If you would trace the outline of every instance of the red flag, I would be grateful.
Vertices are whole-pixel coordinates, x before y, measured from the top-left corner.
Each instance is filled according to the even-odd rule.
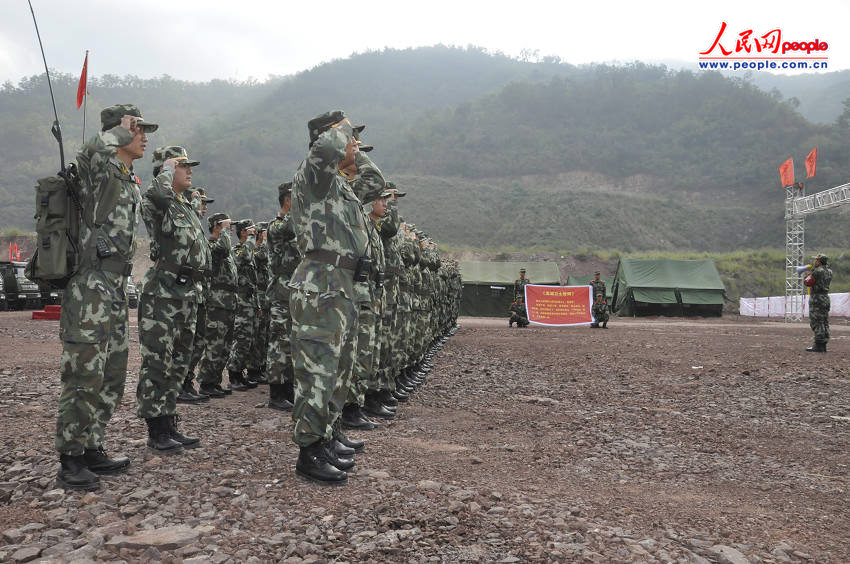
[[[79,83],[78,88],[76,101],[78,110],[80,108],[83,102],[84,98],[87,93],[86,91],[87,85],[87,65],[88,53],[87,51],[85,58]]]
[[[792,158],[790,158],[782,164],[779,168],[781,182],[783,187],[791,186],[795,183],[793,162]]]
[[[807,173],[807,178],[815,177],[816,173],[817,157],[818,149],[816,146],[807,156],[805,162],[806,169]]]

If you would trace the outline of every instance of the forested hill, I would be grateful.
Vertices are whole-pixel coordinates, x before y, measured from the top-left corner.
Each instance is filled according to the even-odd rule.
[[[218,82],[194,84],[164,78],[151,81],[105,77],[91,86],[91,107],[132,100],[162,126],[148,145],[183,144],[202,162],[194,181],[216,195],[215,209],[227,210],[235,217],[270,217],[275,213],[277,184],[289,178],[306,152],[306,120],[327,109],[344,108],[355,121],[366,123],[365,140],[377,148],[371,155],[390,177],[411,190],[403,205],[406,215],[450,246],[498,249],[540,247],[569,250],[584,248],[723,250],[783,245],[782,194],[776,167],[791,155],[798,164],[798,178],[804,177],[803,158],[814,145],[821,147],[817,177],[810,185],[813,191],[850,180],[850,102],[835,124],[813,124],[798,114],[796,101],[762,91],[748,81],[642,65],[573,67],[554,60],[524,62],[471,49],[434,47],[366,53],[262,84]],[[0,90],[0,202],[0,228],[31,228],[32,180],[55,170],[57,160],[48,129],[52,118],[43,77]],[[73,108],[75,77],[62,76],[55,83],[70,145],[79,145],[78,113]],[[809,243],[829,240],[831,246],[850,244],[850,234],[837,223],[834,215],[810,222]],[[148,162],[138,167],[144,182],[150,177]]]

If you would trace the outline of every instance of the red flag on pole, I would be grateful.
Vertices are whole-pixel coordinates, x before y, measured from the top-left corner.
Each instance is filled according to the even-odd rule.
[[[806,169],[807,173],[807,178],[815,177],[816,173],[817,157],[818,149],[816,146],[807,156],[805,162]]]
[[[77,108],[79,109],[83,103],[84,98],[87,93],[86,91],[87,85],[87,67],[88,51],[85,57],[84,64],[82,70],[78,87],[76,103],[77,103]]]
[[[782,164],[779,168],[780,177],[781,181],[783,187],[792,186],[795,182],[793,162],[792,158],[790,158]]]

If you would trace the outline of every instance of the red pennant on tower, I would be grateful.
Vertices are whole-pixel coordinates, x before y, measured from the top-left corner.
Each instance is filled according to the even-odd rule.
[[[80,108],[84,100],[84,98],[87,93],[87,67],[88,51],[85,57],[84,63],[81,74],[77,92],[77,97],[76,101],[78,110]]]
[[[816,171],[818,149],[816,146],[807,156],[805,162],[806,169],[807,173],[807,178],[815,177]]]
[[[782,164],[779,168],[780,177],[782,186],[785,187],[793,185],[795,181],[794,174],[793,160],[794,159],[790,158]]]

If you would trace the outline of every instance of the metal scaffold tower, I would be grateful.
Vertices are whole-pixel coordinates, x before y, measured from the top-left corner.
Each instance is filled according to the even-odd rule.
[[[806,197],[804,187],[800,184],[786,186],[785,214],[786,226],[785,322],[802,321],[805,294],[802,278],[797,272],[797,267],[806,264],[804,244],[805,216],[822,210],[834,208],[850,203],[850,182]]]

